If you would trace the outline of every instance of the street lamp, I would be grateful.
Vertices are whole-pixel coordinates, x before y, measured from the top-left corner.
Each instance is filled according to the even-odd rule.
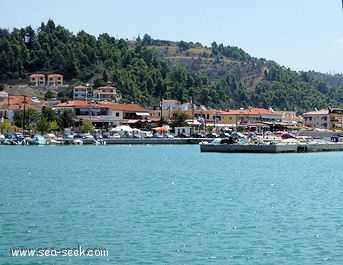
[[[26,104],[25,106],[26,101],[26,97],[24,94],[24,98],[23,105],[24,103],[23,112],[22,127],[22,131],[23,135],[25,134],[25,130],[26,116]]]

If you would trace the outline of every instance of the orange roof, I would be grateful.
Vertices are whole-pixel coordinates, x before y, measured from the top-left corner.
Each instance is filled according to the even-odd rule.
[[[75,86],[74,88],[81,89],[88,88],[86,86],[78,85],[79,86]]]
[[[44,74],[40,74],[36,73],[38,74],[32,74],[31,73],[30,78],[33,77],[45,77],[45,75]]]
[[[106,108],[106,107],[111,109],[114,110],[130,111],[135,112],[149,112],[146,109],[136,104],[121,104],[109,102],[107,102],[107,103],[102,101],[97,104],[101,106],[101,107]]]
[[[163,102],[180,102],[178,100],[170,99],[166,99],[166,100],[161,101]]]
[[[121,104],[101,101],[96,103],[92,103],[92,108],[108,108],[114,110],[126,111],[139,112],[147,112],[149,111],[140,106],[136,104]],[[67,107],[71,108],[74,107],[78,108],[85,107],[90,107],[90,103],[88,101],[80,100],[71,100],[66,102],[54,105],[54,107]]]
[[[310,115],[327,115],[329,114],[329,110],[327,109],[320,109],[322,110],[308,112],[304,113],[303,116]]]
[[[47,76],[49,77],[64,77],[60,74],[51,74],[49,75]]]
[[[72,108],[77,107],[75,108],[89,107],[90,105],[91,104],[87,101],[81,100],[71,100],[69,101],[68,101],[54,105],[54,107],[65,107]],[[93,103],[92,106],[93,107],[95,105],[95,103]]]
[[[107,90],[105,89],[110,90],[108,89],[112,90],[117,88],[113,86],[102,86],[100,87],[99,87],[96,89]]]
[[[274,115],[279,115],[283,114],[279,111],[273,111],[269,109],[257,108],[246,108],[248,109],[240,110],[231,110],[224,112],[225,114],[240,115]]]

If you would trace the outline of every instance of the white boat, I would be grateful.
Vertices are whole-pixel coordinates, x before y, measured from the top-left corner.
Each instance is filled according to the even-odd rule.
[[[75,139],[72,141],[73,145],[82,145],[83,143],[84,142],[80,139]]]

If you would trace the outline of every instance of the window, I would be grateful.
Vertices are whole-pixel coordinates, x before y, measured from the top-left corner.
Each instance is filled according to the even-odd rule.
[[[119,117],[119,112],[116,112],[116,117]]]

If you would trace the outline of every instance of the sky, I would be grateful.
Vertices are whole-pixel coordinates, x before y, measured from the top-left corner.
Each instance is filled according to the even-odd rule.
[[[107,33],[112,37],[132,40],[147,34],[156,39],[174,41],[198,42],[205,46],[210,47],[212,42],[226,46],[237,46],[252,56],[274,61],[281,65],[296,71],[307,71],[312,70],[324,73],[336,74],[343,73],[343,16],[341,0],[189,0],[61,0],[57,1],[35,0],[1,0],[0,28],[5,28],[11,31],[15,28],[24,28],[30,25],[35,31],[44,21],[45,25],[50,18],[57,25],[63,26],[75,35],[82,30],[97,37],[103,33]]]

